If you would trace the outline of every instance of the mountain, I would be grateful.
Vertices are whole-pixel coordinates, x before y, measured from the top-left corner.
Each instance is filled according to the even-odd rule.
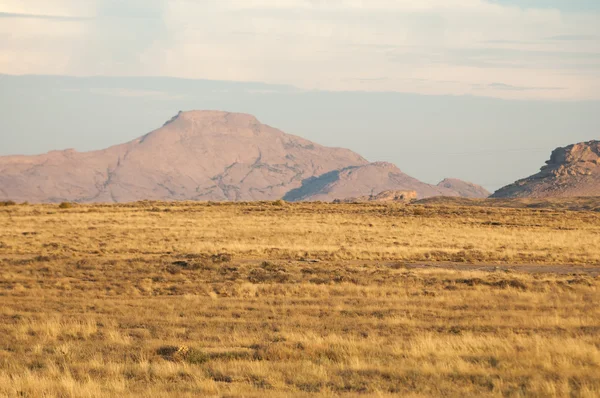
[[[471,183],[467,182],[457,179],[450,178],[446,178],[437,185],[438,187],[448,189],[457,192],[460,197],[471,198],[486,198],[490,196],[490,192],[481,186]]]
[[[73,150],[57,151],[37,156],[12,156],[0,158],[0,197],[21,201],[44,202],[76,201],[83,202],[123,202],[144,199],[169,200],[264,200],[282,197],[288,191],[301,185],[302,180],[344,167],[367,164],[367,160],[347,149],[327,148],[262,124],[250,115],[211,111],[181,112],[162,127],[134,141],[99,151],[80,153]]]
[[[358,166],[350,166],[340,170],[335,170],[318,177],[314,177],[304,181],[302,186],[287,193],[283,199],[290,201],[318,201],[341,200],[377,194],[384,191],[416,191],[418,198],[423,198],[435,196],[462,196],[457,192],[448,188],[427,184],[407,175],[394,165],[386,162],[376,162]]]
[[[600,196],[600,142],[595,140],[576,144],[554,150],[550,158],[537,174],[518,181],[495,192],[491,197],[496,198],[527,198],[574,197]]]
[[[34,156],[12,156],[0,157],[0,200],[40,202],[124,202],[140,200],[200,200],[233,201],[268,200],[283,198],[287,200],[329,200],[363,196],[387,190],[415,190],[421,198],[439,195],[461,196],[455,188],[438,187],[423,183],[403,173],[394,165],[387,163],[370,163],[359,155],[347,149],[325,147],[262,124],[251,115],[213,111],[181,112],[158,129],[130,142],[101,150],[81,153],[71,149]]]

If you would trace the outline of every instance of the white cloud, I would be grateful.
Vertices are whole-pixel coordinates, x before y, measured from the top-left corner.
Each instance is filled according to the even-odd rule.
[[[95,15],[96,3],[94,0],[9,0],[0,0],[0,12],[21,14],[57,16],[72,17],[91,17]]]
[[[144,2],[154,11],[141,14],[161,21],[103,20],[102,10],[109,4],[113,14],[121,12],[123,18],[132,18],[141,7],[121,7],[112,0],[80,1],[59,0],[55,1],[28,0],[27,8],[18,0],[0,0],[0,12],[26,13],[71,16],[97,16],[102,20],[78,23],[8,19],[9,27],[0,26],[0,34],[13,32],[6,43],[0,44],[0,72],[15,73],[26,68],[28,73],[49,73],[49,53],[54,53],[56,61],[50,67],[52,73],[83,75],[94,74],[139,74],[227,80],[245,80],[296,85],[306,89],[407,91],[431,94],[471,94],[513,98],[577,99],[600,98],[600,13],[568,13],[553,9],[521,9],[478,0],[221,0],[207,1],[179,0]],[[506,87],[528,87],[524,90],[507,90]],[[21,57],[28,60],[25,66],[17,63]],[[34,44],[36,36],[43,42],[42,46]],[[77,56],[87,47],[84,58]],[[547,40],[558,36],[563,40]],[[587,40],[568,40],[583,37]]]

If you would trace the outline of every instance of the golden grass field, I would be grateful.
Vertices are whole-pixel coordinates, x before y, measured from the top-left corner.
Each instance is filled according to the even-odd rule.
[[[600,397],[600,212],[439,204],[432,205],[239,203],[235,204],[142,202],[124,205],[17,205],[0,207],[0,397],[34,397],[351,396]]]

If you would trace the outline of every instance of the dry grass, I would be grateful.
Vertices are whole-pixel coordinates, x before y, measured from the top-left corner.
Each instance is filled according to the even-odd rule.
[[[238,204],[148,203],[96,206],[78,205],[70,209],[60,209],[56,206],[13,206],[0,208],[0,256],[25,259],[40,255],[110,259],[179,254],[212,253],[228,252],[245,258],[276,259],[296,259],[307,257],[329,260],[339,259],[352,260],[446,261],[476,263],[489,262],[511,264],[530,263],[553,264],[600,264],[600,213],[559,210],[440,206],[294,204],[266,203]]]
[[[593,397],[600,395],[600,278],[588,275],[412,269],[404,264],[412,260],[514,263],[518,262],[599,264],[600,215],[589,212],[410,206],[287,204],[190,204],[143,203],[118,206],[11,206],[0,209],[0,396],[17,397],[305,396],[310,395],[440,396]],[[321,262],[306,262],[301,258],[318,258]]]
[[[572,197],[562,198],[558,197],[542,198],[495,198],[479,199],[452,197],[433,197],[416,201],[415,204],[426,205],[442,205],[465,206],[493,207],[543,209],[565,210],[578,211],[591,211],[600,212],[600,197]]]

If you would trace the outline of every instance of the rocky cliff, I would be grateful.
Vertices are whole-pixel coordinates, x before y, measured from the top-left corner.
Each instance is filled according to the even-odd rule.
[[[590,141],[572,145],[554,150],[550,158],[538,173],[502,188],[494,193],[491,197],[498,198],[524,198],[571,197],[600,196],[600,141]]]

